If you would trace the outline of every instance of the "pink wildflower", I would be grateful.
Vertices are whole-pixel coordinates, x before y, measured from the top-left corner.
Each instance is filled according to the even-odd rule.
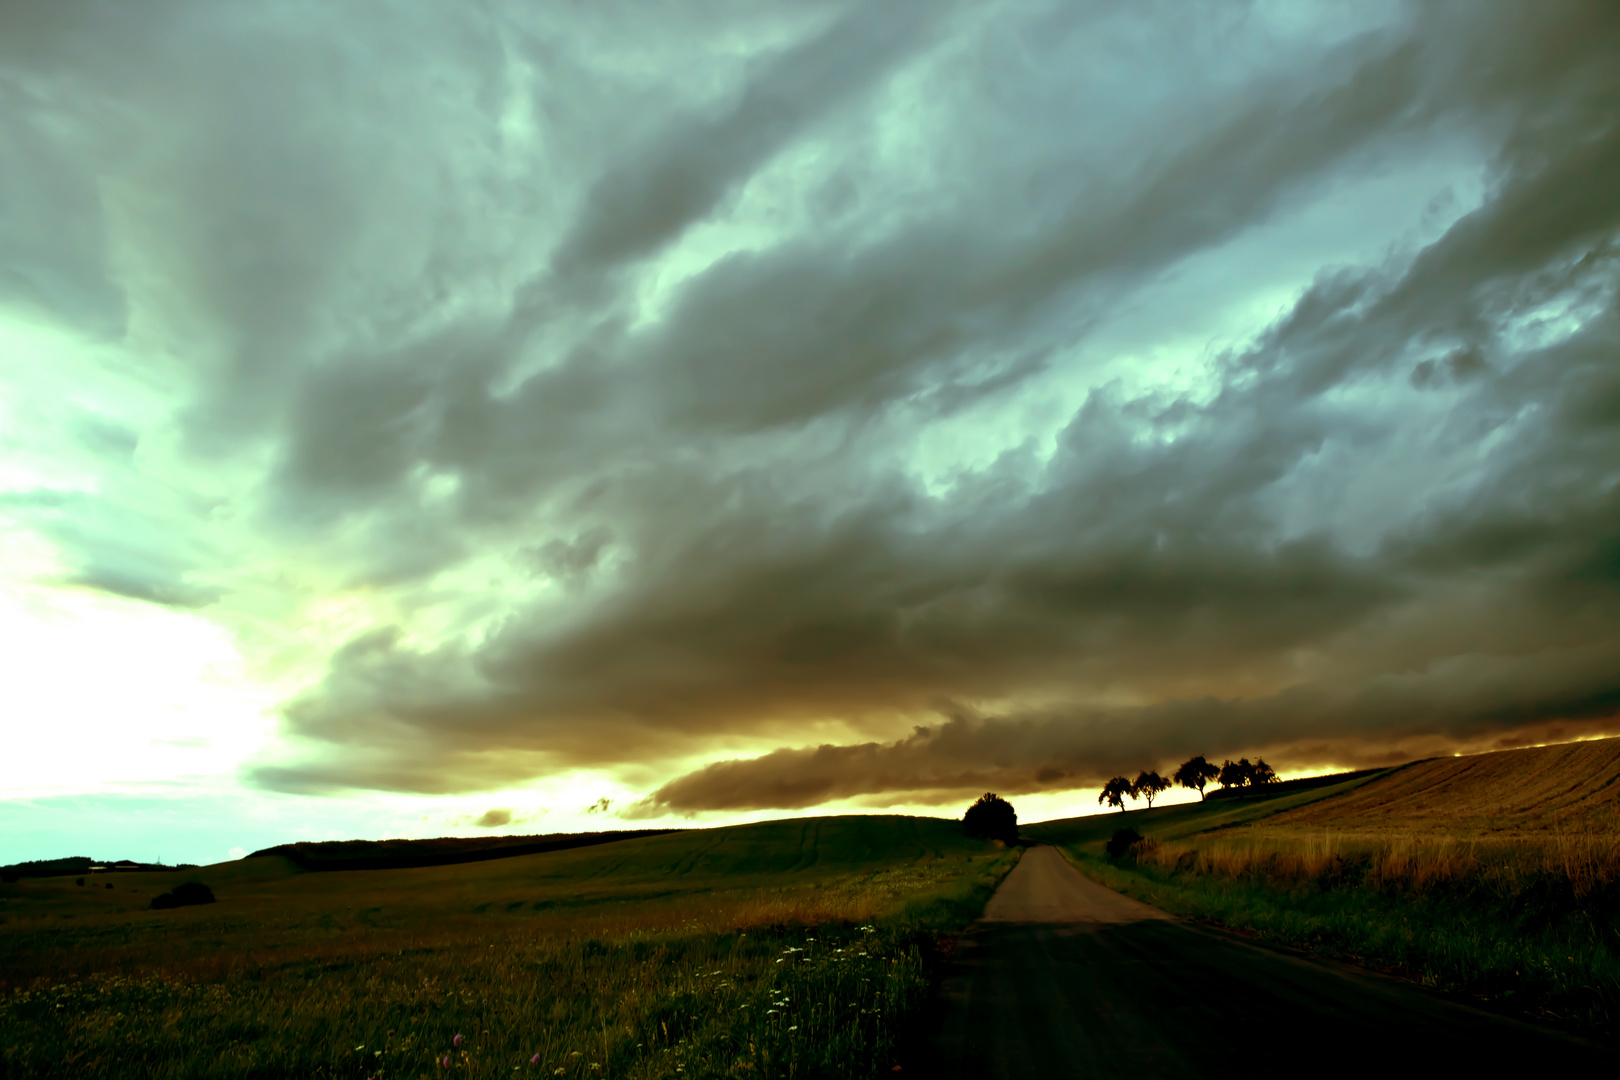
[[[453,1046],[459,1047],[464,1039],[463,1035],[458,1033],[453,1037]]]

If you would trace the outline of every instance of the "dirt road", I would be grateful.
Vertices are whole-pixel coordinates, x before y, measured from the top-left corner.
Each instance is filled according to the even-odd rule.
[[[989,903],[985,915],[959,943],[921,1059],[908,1073],[932,1077],[986,1080],[990,1078],[1255,1076],[1298,1071],[1311,1076],[1372,1075],[1390,1077],[1478,1069],[1481,1076],[1507,1075],[1523,1062],[1574,1074],[1585,1066],[1610,1075],[1614,1052],[1443,999],[1407,983],[1344,965],[1296,957],[1193,926],[1086,879],[1052,847],[1030,848]]]

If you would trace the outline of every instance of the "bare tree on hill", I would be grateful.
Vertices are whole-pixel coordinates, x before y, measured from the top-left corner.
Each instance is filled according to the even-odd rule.
[[[1236,788],[1247,786],[1249,782],[1253,767],[1246,757],[1234,762],[1228,760],[1223,763],[1218,775],[1218,781],[1223,789]]]
[[[1218,777],[1221,770],[1206,760],[1202,754],[1190,759],[1179,767],[1173,775],[1172,780],[1183,787],[1198,791],[1202,800],[1206,785]]]
[[[1148,809],[1152,808],[1154,798],[1171,786],[1170,782],[1161,776],[1155,771],[1142,771],[1133,783],[1133,795],[1142,797],[1147,801]]]
[[[1252,763],[1245,757],[1236,762],[1226,761],[1219,771],[1219,781],[1222,788],[1259,786],[1276,782],[1278,778],[1274,769],[1261,758]]]
[[[1124,800],[1127,796],[1133,799],[1138,798],[1131,781],[1123,777],[1116,777],[1109,780],[1104,786],[1098,798],[1099,805],[1105,802],[1110,806],[1116,806],[1123,812],[1125,808]]]

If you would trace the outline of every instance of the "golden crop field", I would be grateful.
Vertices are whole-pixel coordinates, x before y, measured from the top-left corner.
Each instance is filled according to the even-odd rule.
[[[1620,738],[1422,761],[1390,772],[1336,798],[1314,802],[1265,819],[1268,830],[1327,828],[1359,834],[1391,833],[1407,836],[1417,833],[1467,837],[1542,836],[1559,833],[1620,833]]]
[[[1016,854],[965,836],[958,821],[877,816],[798,820],[680,833],[462,865],[402,870],[300,872],[284,858],[257,858],[179,873],[32,879],[0,886],[0,1076],[393,1078],[429,1075],[615,1077],[696,1076],[803,1077],[868,1075],[891,1064],[897,1037],[927,996],[934,939],[975,915]],[[154,912],[150,899],[186,879],[211,886],[217,903]]]

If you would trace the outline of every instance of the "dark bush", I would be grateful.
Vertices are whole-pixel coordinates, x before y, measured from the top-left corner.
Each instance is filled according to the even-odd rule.
[[[1000,840],[1009,845],[1017,844],[1018,840],[1018,830],[1016,812],[1011,804],[994,793],[986,793],[966,811],[963,821],[967,832],[973,836]]]
[[[215,902],[214,895],[209,887],[197,882],[187,882],[175,887],[173,891],[154,897],[150,905],[153,910],[160,910]]]
[[[1132,848],[1141,843],[1144,838],[1135,828],[1126,827],[1117,830],[1105,846],[1105,851],[1110,859],[1119,859],[1130,853]]]

